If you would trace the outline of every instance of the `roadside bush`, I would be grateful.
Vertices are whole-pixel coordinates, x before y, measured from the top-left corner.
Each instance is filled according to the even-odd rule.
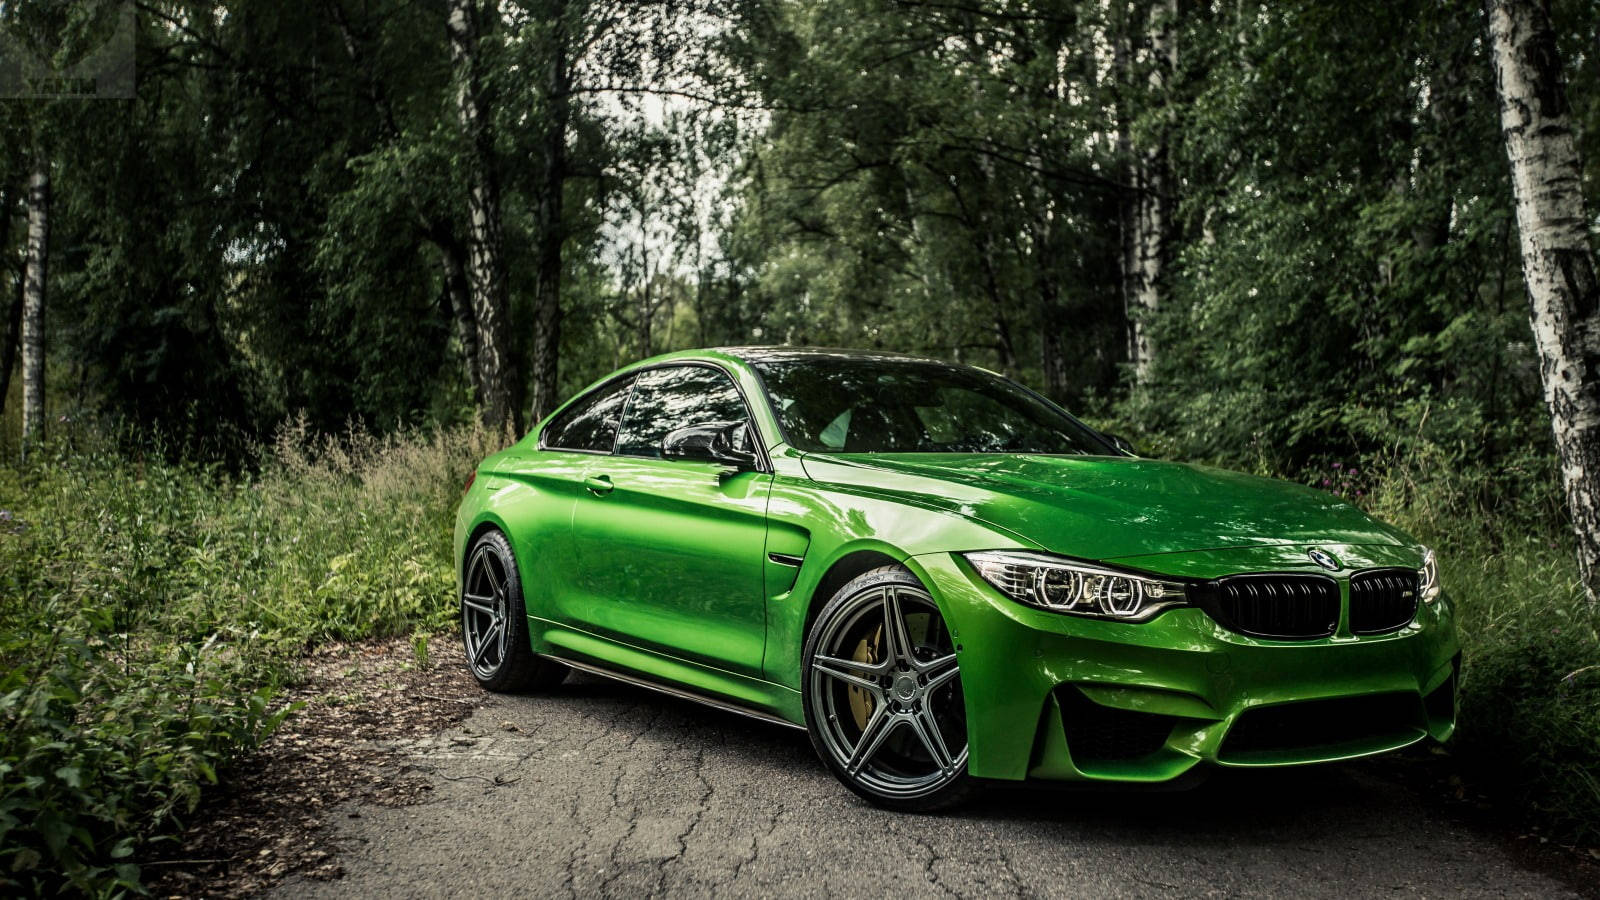
[[[139,870],[130,860],[140,843],[175,828],[174,817],[195,808],[203,784],[216,784],[218,771],[269,734],[289,710],[268,711],[270,691],[266,686],[239,693],[252,679],[212,646],[168,645],[143,651],[112,650],[90,635],[103,634],[108,621],[57,622],[46,631],[6,636],[0,650],[8,657],[34,657],[33,666],[13,668],[0,678],[0,717],[6,724],[0,740],[0,870],[15,886],[38,894],[66,887],[85,892],[138,888]],[[99,611],[74,618],[95,619]]]
[[[472,427],[375,438],[356,428],[336,437],[313,437],[297,422],[261,451],[254,473],[233,476],[218,468],[168,460],[156,449],[142,455],[82,432],[32,454],[27,465],[0,464],[0,728],[0,891],[107,893],[137,889],[139,873],[132,860],[148,856],[226,766],[260,743],[288,712],[270,701],[302,650],[320,641],[400,633],[451,621],[450,539],[454,508],[467,473],[495,446],[496,437]]]
[[[1440,448],[1427,447],[1374,478],[1368,504],[1377,515],[1407,530],[1439,553],[1442,584],[1456,606],[1463,648],[1459,731],[1449,750],[1467,781],[1509,808],[1525,808],[1552,840],[1600,845],[1600,610],[1587,603],[1579,581],[1574,552],[1559,506],[1559,495],[1548,488],[1511,493],[1496,491],[1495,480],[1555,484],[1549,461],[1530,456],[1490,473],[1456,469]]]
[[[497,448],[495,437],[477,427],[377,438],[357,428],[339,436],[312,436],[301,421],[285,427],[263,454],[259,475],[231,487],[230,502],[205,512],[197,529],[199,539],[187,557],[175,609],[194,621],[210,622],[222,617],[260,631],[268,640],[297,645],[400,633],[420,624],[435,629],[452,619],[450,545],[455,511],[465,480],[480,459]],[[215,609],[220,601],[233,608]]]

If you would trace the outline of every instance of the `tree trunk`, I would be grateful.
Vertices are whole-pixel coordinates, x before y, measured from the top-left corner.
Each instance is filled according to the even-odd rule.
[[[484,423],[494,429],[519,428],[521,385],[513,352],[497,169],[494,149],[492,119],[480,73],[479,44],[482,30],[479,15],[498,13],[480,11],[473,0],[450,0],[447,23],[457,84],[456,100],[459,119],[470,145],[468,156],[469,186],[468,276],[477,335],[477,363]]]
[[[1062,304],[1058,268],[1060,263],[1055,254],[1054,231],[1049,214],[1050,198],[1042,186],[1036,186],[1036,203],[1040,204],[1029,227],[1038,280],[1039,324],[1041,331],[1041,364],[1046,396],[1055,401],[1064,403],[1069,387],[1069,373],[1065,335],[1067,316]]]
[[[553,43],[548,52],[545,86],[547,109],[536,185],[535,222],[536,266],[534,296],[534,325],[531,363],[533,371],[530,422],[538,422],[554,409],[558,399],[559,354],[562,318],[561,285],[563,271],[564,219],[564,186],[567,174],[567,131],[570,108],[570,70],[566,0],[554,0],[549,13],[554,26]]]
[[[1547,4],[1536,0],[1486,0],[1490,38],[1501,108],[1502,130],[1511,170],[1524,274],[1546,402],[1550,410],[1561,475],[1576,536],[1581,575],[1590,603],[1600,603],[1600,288],[1593,249],[1589,246],[1581,184],[1581,165],[1565,93],[1562,70]]]
[[[1130,154],[1130,176],[1131,200],[1125,216],[1129,232],[1125,235],[1123,256],[1125,296],[1129,320],[1129,355],[1137,383],[1146,383],[1157,351],[1151,333],[1154,317],[1161,306],[1171,220],[1166,125],[1142,148],[1129,136],[1123,138],[1125,151]],[[1154,97],[1164,119],[1168,114],[1167,94],[1176,70],[1177,56],[1176,32],[1177,0],[1159,0],[1149,16],[1147,31],[1150,48],[1149,96]]]
[[[969,205],[959,188],[959,181],[951,180],[950,187],[972,239],[973,248],[983,274],[985,291],[989,299],[998,367],[1004,375],[1015,376],[1017,368],[1017,356],[1005,296],[1000,283],[995,260],[998,250],[996,246],[996,230],[990,220],[988,204],[983,200],[991,194],[996,178],[993,160],[985,155],[979,155],[976,162],[983,176],[977,204]],[[916,209],[909,182],[905,190],[908,208]]]
[[[1125,164],[1125,175],[1118,206],[1120,246],[1120,290],[1123,302],[1127,339],[1127,357],[1138,379],[1142,370],[1139,319],[1139,254],[1138,250],[1139,192],[1142,188],[1140,169],[1133,145],[1133,119],[1132,110],[1134,50],[1132,36],[1132,0],[1117,0],[1117,17],[1110,24],[1116,33],[1111,36],[1112,53],[1111,76],[1116,122],[1116,154]]]
[[[997,250],[993,229],[989,226],[987,214],[980,212],[976,251],[981,264],[986,292],[989,298],[992,314],[992,328],[995,336],[997,360],[1001,372],[1008,376],[1015,376],[1017,369],[1017,357],[1004,294],[1001,287],[995,262]]]
[[[641,358],[647,358],[652,355],[654,307],[654,301],[651,282],[647,268],[646,275],[639,289],[640,304],[639,309],[639,320],[640,354]]]
[[[1017,368],[1015,345],[1007,315],[1005,302],[1000,287],[993,258],[995,250],[992,232],[984,232],[977,240],[977,251],[983,271],[985,287],[992,311],[992,328],[995,337],[997,361],[1000,371],[1008,376],[1014,376]]]
[[[1147,383],[1157,351],[1151,332],[1154,318],[1161,306],[1166,253],[1166,237],[1170,219],[1166,196],[1168,182],[1165,172],[1164,152],[1145,154],[1138,164],[1134,182],[1136,194],[1132,216],[1133,232],[1128,260],[1132,267],[1130,305],[1130,359],[1133,364],[1136,383]]]
[[[6,305],[6,317],[0,345],[0,413],[4,410],[8,396],[12,370],[16,361],[16,348],[20,339],[20,329],[23,298],[23,280],[18,276],[14,295]],[[12,201],[13,195],[9,185],[0,186],[0,276],[10,276],[11,234],[13,219]]]
[[[16,365],[21,334],[21,328],[25,282],[20,275],[15,280],[14,297],[8,305],[8,313],[5,336],[5,344],[0,347],[0,412],[3,412],[9,393],[12,373]]]
[[[670,279],[663,288],[662,310],[666,327],[663,343],[664,352],[675,348],[676,309],[678,302],[681,282],[676,279]]]
[[[474,403],[482,410],[487,409],[482,378],[479,370],[477,320],[473,310],[473,298],[466,254],[450,223],[424,212],[414,194],[410,199],[420,234],[437,247],[441,269],[440,309],[455,325],[467,377],[473,392]],[[379,128],[387,140],[399,146],[405,140],[384,87],[340,4],[330,3],[328,9],[341,34],[348,58],[356,69],[364,74],[367,100],[378,120]],[[403,161],[401,167],[402,178],[410,179],[414,175]]]
[[[1041,360],[1046,396],[1058,402],[1065,402],[1069,387],[1067,359],[1064,337],[1065,328],[1064,315],[1057,297],[1049,296],[1043,299],[1041,345]],[[1058,293],[1053,277],[1046,276],[1049,284],[1041,286],[1041,291],[1053,295]]]
[[[1434,148],[1418,147],[1418,174],[1436,166],[1443,176],[1433,181],[1452,186],[1460,181],[1460,153],[1454,150],[1445,138],[1457,132],[1472,113],[1468,105],[1464,87],[1464,59],[1452,49],[1445,49],[1443,57],[1434,65],[1429,82],[1428,114],[1433,123],[1437,137],[1432,143]],[[1454,207],[1454,193],[1446,191],[1437,195],[1424,218],[1413,227],[1413,243],[1421,253],[1427,253],[1449,244]]]
[[[477,322],[475,317],[467,263],[460,247],[453,243],[437,243],[441,269],[442,298],[445,313],[454,321],[468,378],[476,400],[480,405],[484,404],[483,383],[479,367]]]
[[[43,437],[44,419],[44,315],[47,279],[50,188],[48,159],[41,154],[37,158],[29,183],[28,202],[28,224],[21,331],[22,374],[23,380],[22,436],[26,445],[29,438]]]

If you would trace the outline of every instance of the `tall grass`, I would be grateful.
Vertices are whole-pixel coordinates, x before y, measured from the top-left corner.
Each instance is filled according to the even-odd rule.
[[[1366,500],[1374,513],[1410,532],[1439,553],[1443,587],[1455,604],[1464,652],[1458,730],[1450,752],[1466,779],[1507,806],[1526,808],[1553,839],[1600,846],[1600,607],[1589,604],[1580,584],[1573,547],[1548,459],[1514,459],[1492,472],[1462,470],[1444,449],[1423,445],[1395,464],[1379,467]]]
[[[356,428],[334,438],[309,435],[302,423],[291,423],[261,453],[253,474],[235,477],[213,466],[168,461],[158,452],[130,453],[90,434],[76,434],[30,455],[29,463],[0,466],[0,729],[0,889],[106,892],[136,887],[140,874],[129,861],[143,845],[175,830],[174,819],[193,809],[203,784],[272,731],[284,711],[271,709],[270,696],[299,653],[310,644],[436,627],[451,619],[450,529],[462,484],[476,462],[498,445],[499,437],[471,427],[376,438]]]

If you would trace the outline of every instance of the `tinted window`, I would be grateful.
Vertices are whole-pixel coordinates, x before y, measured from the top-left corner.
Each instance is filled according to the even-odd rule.
[[[1108,455],[1115,453],[1089,429],[1030,392],[1005,379],[975,369],[932,362],[880,358],[866,359],[833,356],[813,359],[780,358],[755,362],[789,442],[801,450],[817,452],[1001,452]]]
[[[616,438],[621,415],[634,379],[626,378],[618,382],[602,386],[586,397],[579,400],[565,410],[544,430],[544,445],[551,448],[610,453]]]
[[[731,424],[747,421],[748,415],[740,395],[728,376],[717,370],[701,366],[677,366],[650,370],[640,374],[625,413],[616,453],[624,455],[660,457],[662,440],[671,431],[692,425]]]

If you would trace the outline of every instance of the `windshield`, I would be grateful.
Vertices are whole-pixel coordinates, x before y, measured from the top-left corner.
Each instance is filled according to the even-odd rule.
[[[774,410],[790,444],[809,452],[878,453],[932,452],[1112,455],[1117,452],[1092,431],[1038,396],[1005,379],[976,369],[934,362],[889,358],[818,357],[814,358],[777,358],[752,361],[766,386]]]

